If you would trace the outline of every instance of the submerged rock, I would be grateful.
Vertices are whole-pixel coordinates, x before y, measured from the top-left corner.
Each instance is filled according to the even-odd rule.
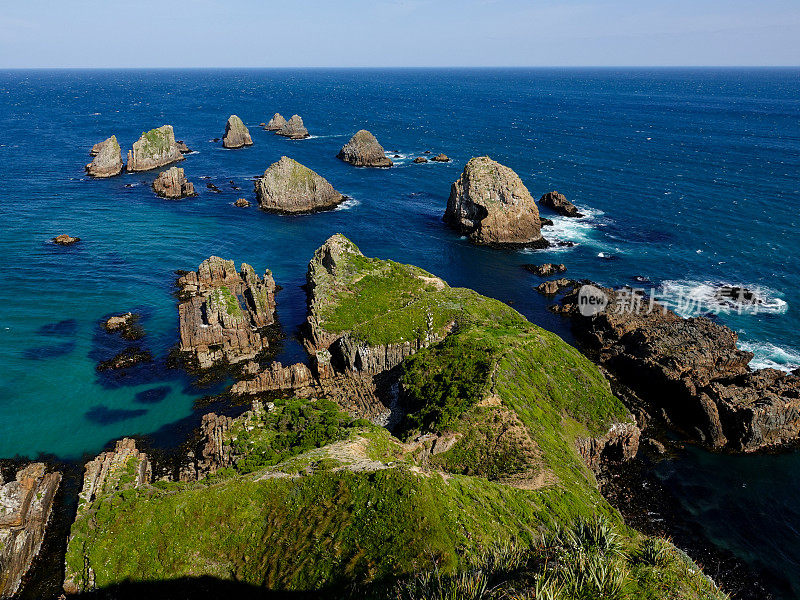
[[[439,154],[431,158],[430,160],[434,162],[450,162],[451,159],[446,155],[442,153]]]
[[[578,218],[583,216],[571,202],[567,200],[565,196],[556,191],[555,191],[544,194],[540,199],[540,204],[549,208],[561,215],[569,217],[574,217]]]
[[[452,184],[444,220],[469,238],[476,245],[545,247],[549,244],[542,236],[538,209],[528,190],[513,170],[485,156],[470,159],[458,180]]]
[[[102,361],[97,365],[97,371],[102,372],[104,371],[128,369],[135,366],[153,361],[153,356],[151,352],[146,350],[142,350],[137,347],[129,347],[120,352],[112,358],[108,360]]]
[[[298,115],[293,115],[286,124],[276,131],[276,134],[291,139],[304,139],[310,137],[309,133],[305,126],[304,126],[302,118]]]
[[[282,129],[287,123],[286,119],[279,113],[276,112],[270,120],[264,127],[267,131],[277,131]]]
[[[255,191],[260,207],[266,210],[284,213],[298,213],[319,211],[333,208],[344,200],[344,196],[336,191],[330,183],[318,174],[290,158],[285,156],[268,167],[263,176],[255,180]]]
[[[86,170],[89,175],[96,178],[103,178],[115,176],[121,173],[123,168],[121,149],[115,135],[93,146],[91,153],[94,158],[91,163],[86,165]]]
[[[115,315],[107,319],[103,324],[104,329],[109,333],[118,333],[124,339],[132,341],[136,341],[144,337],[144,332],[141,326],[139,325],[140,315],[129,312],[119,315]]]
[[[385,154],[384,150],[373,134],[365,130],[360,130],[343,146],[337,156],[340,159],[352,165],[364,167],[390,167],[394,164]]]
[[[222,139],[224,148],[235,149],[253,145],[251,137],[247,128],[239,117],[235,115],[231,115],[226,124],[225,132]]]
[[[133,172],[151,170],[184,159],[176,143],[173,129],[171,125],[165,125],[143,133],[128,152],[127,170]]]
[[[53,505],[53,501],[61,480],[61,473],[48,471],[44,463],[32,463],[17,471],[14,481],[4,483],[0,474],[0,598],[9,598],[17,592],[24,577],[40,550]]]
[[[71,245],[79,242],[81,238],[69,236],[68,234],[61,234],[50,240],[54,243],[60,245]]]
[[[177,283],[179,290],[180,350],[191,358],[201,370],[220,365],[232,364],[252,359],[269,347],[268,336],[264,329],[275,322],[275,283],[270,271],[266,271],[263,278],[258,277],[251,266],[243,263],[238,274],[232,261],[213,256],[201,263],[196,272],[190,272],[180,277]]]
[[[184,172],[184,168],[173,167],[159,174],[152,185],[153,190],[161,197],[173,199],[178,199],[197,195],[194,190],[193,184],[186,179]]]
[[[221,191],[215,184],[211,182],[207,182],[206,185],[207,189],[215,193],[221,193]]]

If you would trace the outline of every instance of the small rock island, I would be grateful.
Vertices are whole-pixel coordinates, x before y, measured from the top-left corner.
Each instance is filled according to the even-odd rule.
[[[539,202],[542,206],[546,206],[555,212],[563,216],[579,218],[585,216],[579,212],[576,206],[572,203],[562,194],[556,191],[555,191],[544,194],[541,198]]]
[[[291,139],[304,139],[311,136],[305,126],[301,117],[295,114],[280,129],[276,130],[276,134]]]
[[[96,178],[105,178],[119,175],[123,169],[123,165],[120,146],[115,135],[113,135],[105,140],[94,145],[90,153],[94,157],[91,163],[86,165],[86,170],[89,175]]]
[[[251,137],[247,128],[241,119],[236,115],[231,115],[228,119],[222,141],[224,147],[228,149],[237,149],[253,145]]]
[[[270,120],[263,128],[269,131],[277,131],[281,129],[286,126],[287,122],[285,118],[281,114],[276,112]]]
[[[143,133],[128,152],[127,170],[131,172],[152,170],[180,160],[185,159],[176,142],[172,125],[164,125]]]
[[[154,191],[161,197],[173,199],[179,199],[198,195],[194,191],[194,185],[186,179],[184,172],[184,168],[172,167],[159,174],[152,185]]]
[[[393,162],[386,156],[383,148],[373,134],[366,130],[359,130],[342,148],[336,157],[355,166],[384,168],[393,166]]]
[[[290,158],[283,156],[280,160],[272,164],[255,183],[255,190],[260,208],[273,212],[292,214],[313,212],[332,209],[346,198],[334,189],[328,181],[310,169]]]
[[[474,244],[502,247],[527,247],[542,248],[550,245],[542,236],[538,208],[530,193],[519,177],[512,169],[485,156],[470,159],[458,180],[452,184],[444,220],[469,238]]]

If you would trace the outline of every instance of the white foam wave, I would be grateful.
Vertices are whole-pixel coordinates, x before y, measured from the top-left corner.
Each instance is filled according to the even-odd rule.
[[[360,201],[349,196],[347,199],[333,209],[336,211],[352,209],[353,208],[361,203]]]
[[[764,313],[779,314],[785,313],[788,308],[787,302],[781,298],[779,292],[763,286],[737,283],[683,280],[668,280],[663,282],[660,289],[656,290],[657,299],[683,317],[688,317],[709,312],[729,314],[733,313],[752,314]],[[742,304],[733,299],[718,297],[718,291],[724,287],[735,287],[744,288],[754,293],[762,302],[753,304]]]
[[[595,238],[593,234],[596,229],[599,218],[604,214],[601,210],[584,207],[577,207],[584,216],[579,218],[560,216],[552,216],[553,225],[543,227],[543,236],[554,245],[547,249],[553,251],[562,251],[569,250],[571,246],[557,246],[558,242],[570,242],[575,245],[587,245],[599,247],[606,246],[601,241]]]
[[[751,368],[756,369],[771,368],[789,372],[800,367],[800,351],[789,347],[781,347],[769,342],[758,342],[744,341],[740,340],[738,345],[741,350],[753,352],[754,357],[750,364]]]

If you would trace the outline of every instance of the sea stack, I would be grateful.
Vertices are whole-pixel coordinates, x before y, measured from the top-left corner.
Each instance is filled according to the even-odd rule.
[[[287,123],[286,119],[279,113],[276,112],[270,120],[264,127],[267,131],[277,131],[283,128]]]
[[[269,211],[290,214],[314,212],[333,208],[344,200],[344,196],[336,191],[328,181],[310,169],[290,158],[283,156],[279,161],[271,165],[255,183],[255,191],[261,208]]]
[[[359,130],[342,148],[336,157],[352,165],[363,167],[390,167],[394,164],[385,154],[384,150],[373,134],[365,130]]]
[[[127,170],[131,172],[151,170],[184,159],[175,140],[173,129],[171,125],[165,125],[143,133],[128,152]]]
[[[431,161],[436,162],[450,162],[450,158],[446,155],[442,153],[441,153],[431,158]]]
[[[556,191],[555,191],[544,194],[539,201],[540,204],[549,208],[562,216],[579,218],[583,216],[578,210],[576,206],[566,199],[564,195]]]
[[[115,176],[122,172],[123,166],[121,151],[120,146],[115,135],[113,135],[105,140],[94,145],[90,153],[94,158],[91,163],[86,165],[86,171],[90,176],[98,178],[103,178]]]
[[[310,137],[308,131],[304,125],[301,116],[294,114],[280,129],[276,131],[277,134],[291,139],[304,139]]]
[[[458,180],[452,184],[444,220],[469,238],[474,244],[494,246],[545,247],[549,244],[542,236],[538,209],[529,191],[514,171],[488,157],[471,158]]]
[[[227,121],[225,131],[222,142],[224,147],[230,149],[236,149],[253,145],[251,137],[247,128],[239,117],[235,115],[231,115]]]
[[[193,184],[186,179],[184,172],[184,168],[172,167],[159,174],[152,185],[153,190],[160,196],[165,198],[178,199],[196,195]]]

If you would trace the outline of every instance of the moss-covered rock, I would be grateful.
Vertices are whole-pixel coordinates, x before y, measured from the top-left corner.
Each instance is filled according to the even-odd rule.
[[[176,143],[173,129],[171,125],[165,125],[142,133],[141,137],[134,143],[132,149],[128,151],[127,170],[133,172],[151,170],[184,159]]]
[[[272,164],[255,183],[255,190],[259,205],[262,209],[272,212],[295,214],[332,209],[346,198],[334,189],[328,181],[310,169],[290,158],[283,156],[280,160]]]
[[[253,145],[252,139],[247,128],[241,119],[236,115],[231,115],[227,121],[222,141],[224,147],[230,149],[236,149]]]

